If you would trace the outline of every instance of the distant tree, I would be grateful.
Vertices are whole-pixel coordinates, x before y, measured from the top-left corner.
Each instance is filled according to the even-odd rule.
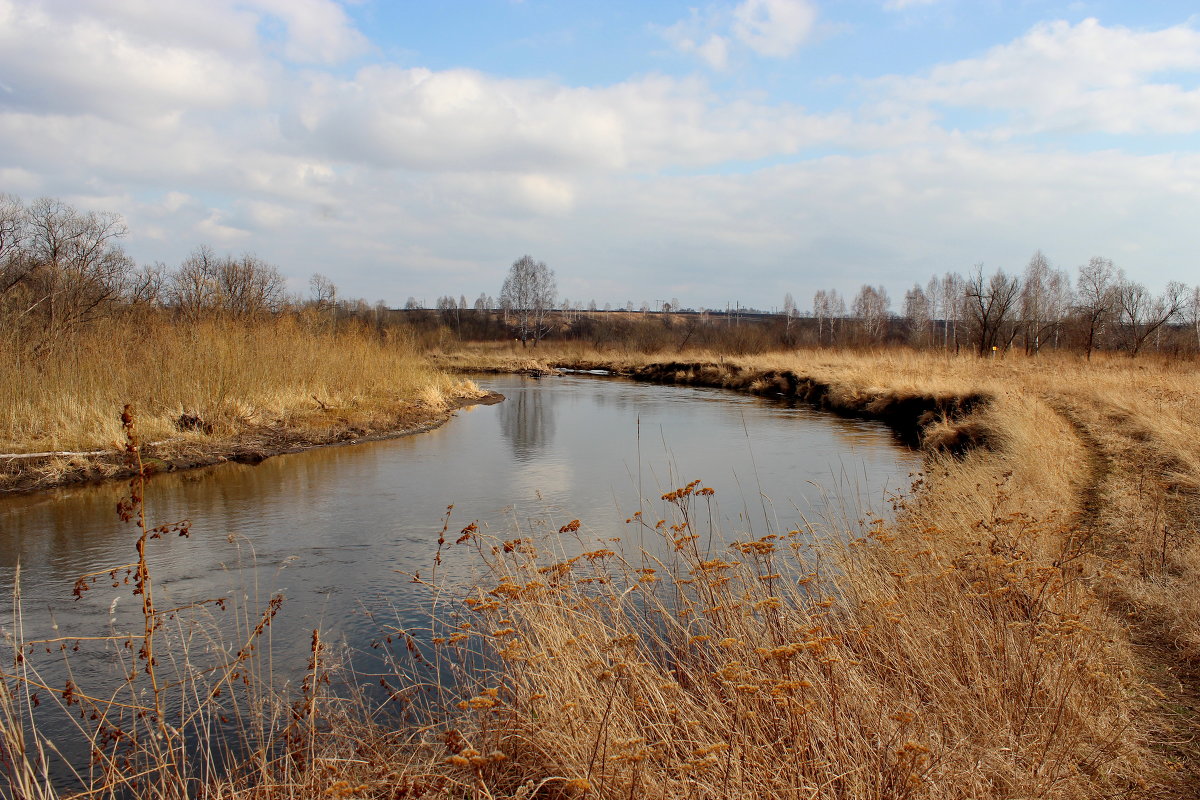
[[[414,296],[409,296],[406,301],[405,305],[405,309],[410,311],[422,309],[422,304]]]
[[[524,255],[513,263],[502,287],[501,300],[511,310],[517,334],[524,348],[532,337],[535,346],[549,331],[548,316],[555,303],[557,292],[554,272],[543,262],[535,261],[530,255]]]
[[[783,314],[785,319],[784,332],[785,343],[791,346],[791,328],[797,315],[797,308],[792,294],[789,292],[785,294],[783,302]]]
[[[919,284],[915,285],[905,293],[903,314],[907,324],[910,345],[924,345],[930,332],[932,316],[931,303],[925,292]]]
[[[1187,323],[1192,329],[1196,338],[1196,346],[1198,351],[1200,351],[1200,285],[1193,287],[1188,296],[1185,308]]]
[[[14,254],[4,281],[11,282],[15,276],[22,293],[19,303],[22,316],[40,322],[40,331],[34,350],[42,349],[72,331],[109,312],[115,302],[121,298],[134,265],[117,242],[127,234],[127,228],[119,215],[105,212],[82,212],[56,199],[41,198],[26,208],[20,220],[20,252]],[[11,220],[2,224],[11,228]]]
[[[1136,357],[1150,336],[1177,316],[1184,307],[1186,287],[1182,283],[1172,282],[1168,284],[1163,294],[1156,297],[1152,296],[1142,284],[1122,279],[1113,288],[1115,312],[1125,337],[1127,349],[1132,357]]]
[[[1020,312],[1025,338],[1026,353],[1033,354],[1039,352],[1047,337],[1053,335],[1055,339],[1071,303],[1070,277],[1065,271],[1053,269],[1039,249],[1031,258],[1027,266],[1022,280]]]
[[[134,306],[157,306],[163,301],[168,274],[167,266],[160,261],[153,264],[141,266],[132,271],[127,279],[123,295],[125,302]]]
[[[0,193],[0,301],[25,280],[32,271],[34,266],[33,260],[27,257],[24,245],[29,233],[24,205],[16,196]]]
[[[1076,309],[1084,332],[1086,357],[1089,361],[1099,337],[1103,332],[1113,313],[1116,302],[1116,285],[1123,277],[1115,268],[1111,260],[1100,257],[1093,257],[1088,264],[1080,267],[1076,295],[1077,302]]]
[[[237,317],[248,317],[279,310],[285,302],[285,282],[278,269],[252,254],[245,254],[239,258],[227,257],[218,260],[216,266],[216,286],[219,309]]]
[[[886,322],[889,314],[890,299],[884,287],[863,285],[856,296],[852,307],[854,316],[858,319],[864,336],[868,341],[876,342],[881,340],[885,331]]]
[[[1020,279],[1006,275],[1003,270],[998,270],[990,276],[985,277],[982,265],[977,265],[967,279],[964,292],[966,300],[967,318],[971,325],[975,346],[980,357],[997,348],[1008,348],[1016,334],[1015,318],[1020,296]]]
[[[332,306],[337,300],[337,288],[328,277],[320,273],[314,273],[309,282],[311,302],[320,310],[324,310]]]
[[[941,292],[943,320],[943,349],[948,349],[952,346],[958,353],[960,327],[966,313],[965,280],[962,275],[956,272],[946,272],[941,279]]]
[[[481,293],[479,297],[475,300],[473,308],[477,314],[482,313],[490,308],[487,295],[485,293]]]

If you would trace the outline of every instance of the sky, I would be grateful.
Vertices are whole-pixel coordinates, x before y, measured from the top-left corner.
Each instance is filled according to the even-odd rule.
[[[313,272],[332,278],[341,295],[400,306],[411,296],[432,306],[441,295],[497,295],[511,262],[527,253],[556,271],[560,297],[601,305],[679,300],[684,306],[780,308],[789,292],[803,312],[819,288],[853,295],[862,284],[884,285],[898,311],[905,289],[947,270],[1022,270],[1036,250],[1069,272],[1102,255],[1156,292],[1169,280],[1200,284],[1200,12],[1194,2],[1007,0],[754,0],[702,3],[632,0],[170,0],[0,0],[0,190],[27,200],[52,195],[83,209],[121,213],[130,229],[123,246],[137,262],[176,265],[197,245],[257,256],[279,267],[294,292],[305,294]]]

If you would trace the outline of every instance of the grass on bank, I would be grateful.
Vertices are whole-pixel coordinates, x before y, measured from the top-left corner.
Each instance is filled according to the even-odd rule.
[[[931,451],[919,485],[890,522],[848,520],[752,539],[727,530],[728,547],[702,550],[707,497],[699,484],[666,494],[652,514],[631,521],[661,535],[664,546],[645,556],[607,540],[630,535],[559,521],[538,540],[483,537],[476,528],[448,534],[446,557],[475,559],[485,571],[475,591],[432,587],[438,607],[461,615],[400,654],[392,705],[377,717],[362,700],[325,690],[281,701],[300,714],[248,717],[253,739],[277,746],[228,778],[209,776],[209,797],[576,797],[1061,798],[1194,796],[1194,675],[1199,552],[1196,546],[1197,378],[1184,368],[1144,361],[1010,360],[995,362],[905,354],[855,355],[816,352],[717,362],[722,372],[675,364],[681,383],[690,375],[749,391],[771,391],[780,369],[816,378],[867,408],[915,393],[988,396],[963,419],[927,419],[934,430],[972,424],[989,444],[957,457]],[[428,726],[397,728],[388,713],[404,708],[451,663],[464,665],[440,719]],[[575,352],[546,359],[581,367],[635,368],[648,360],[607,361]],[[302,758],[290,745],[289,732],[304,732]]]
[[[11,340],[0,336],[0,392],[6,400],[0,420],[0,453],[79,452],[120,448],[119,412],[126,402],[135,405],[145,442],[171,442],[185,447],[252,434],[269,437],[274,432],[310,432],[318,440],[328,430],[356,428],[362,432],[385,431],[420,421],[445,407],[448,400],[477,390],[432,367],[401,331],[377,331],[365,325],[334,326],[292,314],[255,321],[209,320],[188,324],[146,314],[131,325],[120,319],[107,320],[62,342],[47,353],[33,355]]]

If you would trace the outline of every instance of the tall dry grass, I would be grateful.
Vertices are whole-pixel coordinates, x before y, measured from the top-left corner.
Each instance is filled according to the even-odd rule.
[[[895,542],[920,556],[926,550],[944,564],[993,558],[1006,575],[1056,575],[1069,563],[1074,573],[1059,578],[1071,588],[1054,614],[1081,626],[1043,634],[1027,667],[1077,676],[1106,675],[1123,686],[1085,714],[1108,708],[1124,721],[1115,727],[1141,754],[1121,756],[1131,767],[1123,771],[1135,796],[1193,796],[1200,788],[1197,736],[1200,723],[1200,539],[1200,376],[1191,362],[1103,355],[1090,361],[1067,355],[986,359],[904,351],[862,352],[807,350],[740,358],[692,352],[674,361],[636,353],[599,352],[568,346],[538,354],[543,366],[607,369],[652,380],[710,385],[766,394],[819,386],[814,398],[840,413],[861,414],[919,426],[930,453],[928,475],[915,496],[921,525],[897,524]],[[943,661],[967,657],[988,665],[996,652],[952,638],[923,642],[924,651]],[[994,539],[993,509],[1002,506],[1027,523],[1020,536]],[[449,366],[512,356],[470,350],[444,357]],[[1044,646],[1062,637],[1087,643],[1085,657]],[[1018,663],[991,675],[1000,685],[1021,680]],[[1004,715],[998,707],[976,712],[1002,732]],[[1063,796],[1089,796],[1089,791],[1067,781]],[[1044,596],[1014,585],[1013,597]],[[900,587],[901,602],[919,597]],[[968,616],[973,627],[986,627],[986,620]],[[957,406],[952,399],[975,398],[979,401]],[[941,446],[959,455],[936,453]]]
[[[390,330],[382,334],[362,325],[333,329],[289,315],[255,321],[205,321],[189,324],[146,313],[132,320],[110,319],[59,345],[47,355],[33,356],[12,341],[0,337],[0,393],[4,398],[4,412],[0,417],[0,452],[84,451],[111,448],[122,439],[118,414],[125,403],[135,404],[146,441],[229,437],[256,426],[320,427],[332,422],[369,423],[419,401],[434,406],[455,393],[455,384],[432,367],[403,335]],[[181,431],[180,420],[184,414],[196,420]]]

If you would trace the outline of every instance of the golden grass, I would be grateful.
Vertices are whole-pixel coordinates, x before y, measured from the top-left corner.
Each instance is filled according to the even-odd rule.
[[[0,454],[117,450],[121,439],[119,413],[125,402],[134,405],[146,442],[166,442],[156,456],[182,450],[202,453],[207,446],[248,436],[257,438],[269,455],[273,439],[322,441],[345,431],[349,437],[397,430],[427,421],[443,411],[452,399],[482,394],[470,381],[454,381],[430,365],[403,334],[350,324],[337,330],[290,315],[250,322],[214,321],[186,324],[144,314],[133,320],[110,320],[35,358],[8,340],[0,339],[0,386],[7,402],[0,420]],[[67,456],[38,465],[46,471],[67,470],[79,459]]]
[[[888,541],[836,561],[851,579],[837,582],[837,596],[890,602],[916,625],[891,646],[894,667],[911,685],[955,687],[950,692],[922,692],[919,710],[956,741],[956,751],[940,755],[920,796],[1103,796],[1122,785],[1135,796],[1191,796],[1200,776],[1195,772],[1196,702],[1200,695],[1200,582],[1200,378],[1192,364],[1149,359],[1010,356],[995,360],[901,351],[870,353],[806,351],[740,358],[693,352],[672,362],[651,355],[598,353],[567,347],[538,353],[543,365],[609,369],[653,380],[716,385],[750,392],[807,391],[805,380],[819,385],[820,404],[841,412],[921,423],[926,447],[967,442],[987,444],[956,457],[929,451],[925,480],[886,534]],[[1020,641],[987,638],[995,610],[978,599],[998,592],[1024,609],[1006,621],[1013,637],[1041,602],[1055,623]],[[1029,686],[1053,696],[1069,683],[1061,715],[1030,721],[1046,704],[1007,696],[1005,687]],[[1025,739],[1043,740],[1047,752],[1059,752],[1053,767],[1019,752]],[[452,366],[495,358],[495,353],[465,351],[438,360]],[[860,761],[832,759],[829,775],[854,774]],[[869,624],[852,605],[839,616],[852,630]],[[984,401],[943,414],[955,398],[979,397]],[[851,796],[890,796],[876,786],[861,785]],[[860,683],[863,695],[887,702],[888,692]],[[981,765],[982,784],[969,782],[971,763]],[[947,664],[971,664],[955,675],[943,674]],[[1011,729],[1014,712],[1030,728]],[[949,767],[961,753],[973,754],[956,768]],[[1067,717],[1076,728],[1072,735],[1062,727]],[[969,718],[979,729],[957,727]],[[887,576],[905,576],[889,588]],[[1109,755],[1096,761],[1098,746]]]

